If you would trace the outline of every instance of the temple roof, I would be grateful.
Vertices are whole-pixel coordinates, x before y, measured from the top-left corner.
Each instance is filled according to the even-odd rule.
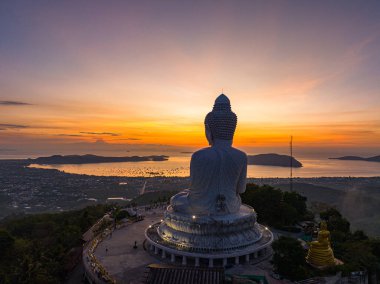
[[[178,267],[154,264],[149,266],[149,272],[146,283],[153,284],[192,284],[196,283],[209,284],[218,284],[224,283],[224,268],[205,268],[183,267]]]

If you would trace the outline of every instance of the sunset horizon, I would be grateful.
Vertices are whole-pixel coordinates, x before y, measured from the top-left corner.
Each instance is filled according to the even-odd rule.
[[[0,32],[2,39],[0,46],[0,156],[35,155],[45,149],[50,153],[79,153],[83,151],[76,144],[88,144],[90,153],[96,154],[98,150],[90,146],[104,143],[105,149],[117,151],[123,145],[135,151],[158,151],[168,148],[191,151],[208,145],[204,136],[203,119],[216,97],[223,92],[230,97],[233,110],[238,114],[239,125],[234,141],[235,146],[253,152],[287,151],[290,136],[294,136],[295,146],[302,154],[309,153],[377,155],[380,149],[380,101],[378,80],[380,56],[380,22],[377,16],[378,3],[370,2],[366,5],[353,1],[340,1],[328,4],[312,3],[305,5],[293,2],[270,3],[242,2],[238,5],[228,2],[190,4],[138,2],[106,4],[96,0],[92,5],[60,3],[45,5],[40,2],[17,4],[1,3]]]

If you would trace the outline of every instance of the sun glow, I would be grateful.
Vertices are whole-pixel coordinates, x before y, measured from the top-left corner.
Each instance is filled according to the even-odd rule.
[[[238,126],[234,142],[237,147],[286,147],[290,135],[294,135],[298,147],[340,148],[349,147],[357,149],[377,147],[380,139],[380,102],[378,94],[379,55],[378,18],[376,14],[354,13],[361,21],[349,21],[353,13],[348,7],[330,6],[333,17],[326,16],[323,4],[315,3],[301,7],[291,3],[283,3],[285,9],[276,9],[270,5],[249,2],[236,6],[230,3],[195,5],[183,4],[166,7],[157,3],[149,7],[142,3],[128,4],[121,2],[112,6],[96,3],[85,16],[67,5],[55,4],[49,7],[49,13],[41,14],[39,5],[26,5],[29,12],[23,15],[19,9],[9,8],[21,21],[14,22],[6,15],[0,18],[4,41],[0,48],[1,55],[0,80],[0,146],[3,150],[38,149],[54,144],[58,150],[69,143],[74,150],[77,144],[102,142],[111,145],[133,145],[158,150],[165,146],[202,147],[208,145],[204,136],[203,119],[222,90],[230,97],[233,111],[238,115]],[[25,28],[30,23],[34,23],[28,30],[25,38]],[[304,15],[309,20],[305,23],[300,15]],[[161,16],[157,18],[156,10],[160,10]],[[70,22],[65,16],[71,14]],[[342,34],[349,35],[343,40]]]

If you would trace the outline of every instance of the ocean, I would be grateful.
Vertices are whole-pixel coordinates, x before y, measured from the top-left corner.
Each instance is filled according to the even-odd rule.
[[[171,156],[168,161],[155,162],[151,161],[145,162],[98,163],[97,164],[65,165],[39,165],[33,164],[29,166],[33,167],[51,169],[56,169],[67,173],[82,174],[101,176],[113,176],[146,177],[163,176],[172,177],[185,177],[189,176],[190,155],[186,156]],[[307,158],[303,159],[297,159],[303,164],[303,168],[293,168],[293,176],[306,178],[317,177],[367,177],[380,176],[380,163],[361,161],[353,161],[333,160],[325,158]],[[282,167],[265,166],[249,165],[247,174],[249,178],[285,178],[290,176],[290,168]]]

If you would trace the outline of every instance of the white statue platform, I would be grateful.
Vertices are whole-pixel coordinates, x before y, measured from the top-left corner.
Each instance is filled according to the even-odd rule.
[[[173,245],[185,248],[192,251],[203,252],[211,252],[216,251],[225,252],[250,245],[258,240],[262,237],[262,233],[259,228],[256,222],[256,214],[252,208],[245,205],[241,205],[239,212],[232,214],[217,216],[204,216],[188,215],[175,212],[170,205],[164,214],[163,222],[157,227],[157,232],[162,239]]]
[[[166,258],[174,263],[181,263],[188,266],[191,262],[194,266],[199,266],[203,263],[211,267],[216,265],[225,266],[227,263],[238,264],[242,261],[247,262],[254,261],[259,258],[263,259],[271,251],[268,249],[273,241],[273,234],[269,229],[256,222],[256,213],[249,205],[241,205],[239,212],[222,216],[190,216],[175,212],[169,205],[164,215],[164,220],[151,226],[146,230],[145,235],[151,252],[162,258]]]

